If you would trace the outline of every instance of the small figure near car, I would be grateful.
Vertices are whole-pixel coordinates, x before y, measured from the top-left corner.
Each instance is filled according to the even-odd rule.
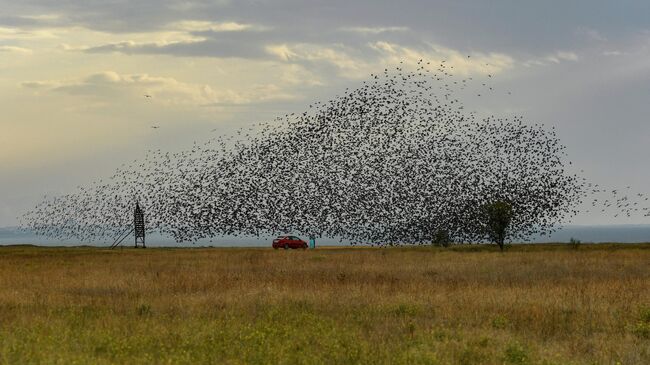
[[[272,247],[275,249],[283,248],[286,249],[292,248],[290,249],[306,249],[308,246],[306,242],[294,236],[280,236],[273,240]]]

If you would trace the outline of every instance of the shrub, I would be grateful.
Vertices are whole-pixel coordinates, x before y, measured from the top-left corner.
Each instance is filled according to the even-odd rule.
[[[485,363],[488,357],[481,349],[471,346],[467,345],[461,352],[458,361],[459,365],[471,365]]]
[[[151,306],[147,304],[141,304],[141,305],[137,307],[136,312],[139,316],[148,316],[152,314]]]
[[[579,249],[580,245],[581,245],[581,241],[572,237],[571,238],[569,242],[569,246],[573,249],[575,250]]]
[[[510,364],[529,364],[529,358],[528,351],[526,347],[516,342],[509,344],[505,351],[504,357],[504,361]]]
[[[639,317],[639,321],[631,328],[632,333],[641,338],[650,339],[650,307],[645,307],[645,306],[640,309]]]
[[[633,334],[635,334],[637,337],[646,339],[650,339],[650,323],[640,321],[633,326],[631,330]]]
[[[420,311],[418,307],[412,304],[408,304],[402,303],[390,309],[390,311],[393,315],[398,316],[413,316],[417,315]]]
[[[503,329],[507,327],[509,323],[508,319],[504,316],[503,315],[499,315],[492,319],[492,327],[496,329]]]
[[[650,306],[643,306],[640,310],[640,319],[642,322],[649,323],[650,325]]]

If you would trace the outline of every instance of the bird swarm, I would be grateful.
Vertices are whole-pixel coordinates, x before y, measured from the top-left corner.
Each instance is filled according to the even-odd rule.
[[[101,180],[74,193],[45,200],[23,216],[23,226],[43,235],[58,239],[73,238],[85,241],[113,238],[130,225],[135,200],[146,209],[148,231],[157,230],[182,242],[225,235],[261,235],[291,232],[314,237],[336,237],[356,243],[387,244],[413,244],[430,243],[442,232],[456,242],[479,242],[487,239],[485,205],[503,201],[510,206],[513,214],[507,231],[508,239],[525,239],[535,234],[552,232],[560,222],[576,213],[575,207],[584,196],[584,180],[566,172],[564,167],[565,151],[554,131],[524,123],[523,118],[477,117],[476,112],[468,113],[459,96],[472,79],[456,77],[445,63],[431,67],[423,61],[408,71],[401,66],[373,76],[356,89],[349,90],[325,103],[313,103],[305,113],[287,115],[260,125],[242,138],[215,138],[179,153],[152,151],[142,160],[121,168],[107,181]]]

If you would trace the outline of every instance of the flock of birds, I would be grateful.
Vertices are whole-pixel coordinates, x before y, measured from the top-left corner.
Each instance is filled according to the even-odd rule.
[[[77,192],[44,200],[22,217],[23,227],[55,239],[77,239],[83,241],[112,240],[131,227],[136,201],[146,210],[147,230],[160,232],[184,243],[226,235],[268,235],[292,233],[313,237],[336,237],[357,243],[386,244],[428,244],[442,231],[456,242],[479,242],[487,240],[485,206],[500,200],[512,206],[513,217],[507,232],[509,240],[525,240],[533,235],[553,233],[566,220],[578,213],[579,205],[598,194],[616,195],[608,199],[592,200],[593,210],[603,205],[618,206],[624,215],[647,210],[615,191],[607,190],[565,170],[566,153],[554,130],[525,123],[523,118],[478,117],[477,112],[468,112],[462,100],[467,91],[475,96],[497,91],[489,83],[491,73],[483,81],[457,75],[453,67],[444,62],[435,65],[421,60],[409,68],[402,65],[372,76],[358,88],[351,89],[325,103],[315,102],[305,112],[288,114],[231,136],[213,138],[176,154],[154,149],[143,159],[121,167],[110,178],[79,188]]]

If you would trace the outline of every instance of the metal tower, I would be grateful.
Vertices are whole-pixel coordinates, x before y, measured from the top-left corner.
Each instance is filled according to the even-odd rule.
[[[145,241],[145,233],[144,212],[140,207],[138,202],[136,202],[136,206],[134,212],[134,224],[135,248],[139,248],[138,244],[140,243],[142,244],[141,248],[146,248]]]

